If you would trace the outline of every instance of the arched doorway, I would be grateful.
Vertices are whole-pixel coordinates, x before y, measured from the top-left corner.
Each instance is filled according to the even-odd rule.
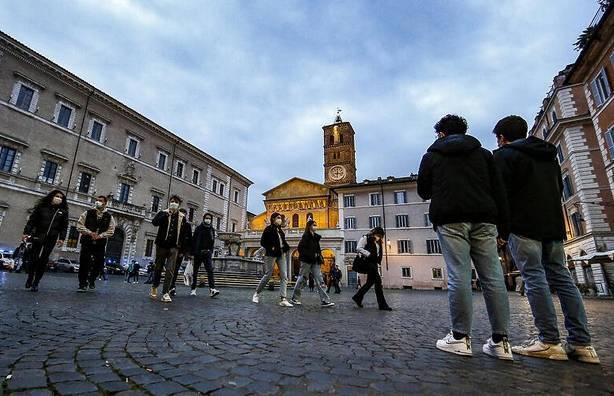
[[[299,254],[298,249],[296,249],[292,252],[291,261],[291,276],[292,280],[296,280],[298,277],[300,269],[300,265]]]
[[[335,256],[334,252],[330,249],[324,249],[322,250],[323,262],[321,266],[321,270],[322,274],[328,276],[332,270],[335,264]]]
[[[114,235],[108,240],[106,248],[106,259],[108,263],[114,263],[121,264],[122,255],[123,251],[124,244],[125,234],[124,230],[117,226],[115,229]]]

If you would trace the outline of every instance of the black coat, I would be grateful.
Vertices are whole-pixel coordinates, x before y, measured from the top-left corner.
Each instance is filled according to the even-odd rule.
[[[262,247],[264,247],[266,252],[265,255],[269,257],[281,257],[283,253],[289,251],[289,246],[286,241],[285,234],[281,228],[281,227],[271,224],[266,227],[263,232],[260,243]],[[280,244],[278,233],[281,235],[282,243],[280,247]]]
[[[202,223],[195,228],[192,238],[191,250],[194,256],[198,255],[202,255],[206,252],[203,251],[212,251],[214,247],[215,239],[215,230],[212,225],[206,225]]]
[[[55,206],[49,206],[45,205],[36,207],[30,216],[23,232],[24,235],[31,235],[38,240],[54,241],[58,239],[63,240],[67,233],[69,222],[67,209]]]
[[[560,167],[556,159],[557,153],[555,146],[538,138],[532,136],[506,145],[494,152],[494,158],[501,172],[506,189],[510,210],[510,231],[514,234],[536,240],[565,240],[566,234],[561,199],[563,186]]]
[[[320,243],[321,235],[316,233],[312,234],[310,231],[304,233],[298,245],[299,260],[308,264],[322,264],[323,260],[321,252]]]
[[[172,248],[176,247],[182,250],[188,249],[191,242],[191,227],[187,222],[185,215],[177,213],[181,220],[179,221],[178,238],[172,240],[167,238],[167,234],[169,223],[170,214],[165,210],[157,213],[156,215],[152,220],[152,225],[158,228],[157,234],[155,242],[156,246],[164,248]]]
[[[374,236],[368,235],[367,238],[367,242],[365,246],[365,250],[369,251],[369,256],[364,259],[373,266],[377,267],[377,265],[381,264],[383,256],[383,243],[380,243],[379,253],[376,245],[377,243]]]
[[[108,211],[104,211],[100,219],[98,217],[96,209],[91,209],[87,211],[85,222],[85,226],[88,230],[93,231],[99,234],[108,231],[111,223],[112,217]],[[93,241],[91,236],[87,234],[83,234],[80,239],[81,244],[91,244]],[[106,237],[103,241],[102,239],[96,241],[95,243],[106,243]]]
[[[446,224],[463,222],[496,224],[500,235],[507,235],[509,224],[509,215],[506,195],[503,183],[492,154],[481,146],[480,142],[472,136],[464,135],[450,135],[434,142],[423,157],[420,166],[418,178],[418,193],[422,198],[431,200],[429,214],[434,227]]]

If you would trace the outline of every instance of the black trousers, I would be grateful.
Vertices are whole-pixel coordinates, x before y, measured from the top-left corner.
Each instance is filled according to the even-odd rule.
[[[369,290],[373,286],[375,286],[375,292],[379,308],[384,308],[388,306],[384,296],[381,276],[380,276],[376,266],[367,273],[367,279],[365,283],[358,291],[354,296],[358,301],[362,301],[365,295]]]
[[[165,273],[163,288],[163,293],[168,293],[171,288],[173,277],[175,270],[175,265],[177,264],[178,250],[177,248],[165,248],[158,246],[156,249],[156,255],[154,271],[154,275],[152,283],[152,287],[156,288],[160,285],[163,269]]]
[[[184,259],[185,255],[183,253],[179,253],[177,258],[172,280],[171,286],[171,290],[176,288],[176,283],[180,269]]]
[[[207,273],[208,285],[210,289],[214,289],[215,287],[213,268],[212,259],[212,254],[210,251],[202,255],[198,255],[194,256],[193,269],[193,273],[191,289],[193,290],[196,289],[198,280],[198,272],[201,264],[204,264]]]
[[[28,283],[37,287],[46,270],[50,255],[57,241],[56,239],[51,239],[52,240],[34,242],[32,243],[29,269],[28,276]]]
[[[106,240],[99,240],[88,243],[83,243],[81,246],[80,259],[80,266],[78,274],[79,283],[79,287],[85,287],[88,285],[93,286],[97,277],[103,272],[105,255]]]

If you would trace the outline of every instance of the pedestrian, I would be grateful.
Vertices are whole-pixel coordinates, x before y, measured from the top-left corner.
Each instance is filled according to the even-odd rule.
[[[193,272],[191,282],[191,295],[196,297],[196,289],[198,281],[198,270],[203,263],[207,274],[207,278],[209,289],[209,295],[212,299],[220,293],[215,287],[212,258],[214,246],[216,238],[216,231],[212,224],[213,220],[213,216],[209,213],[203,214],[203,221],[195,229],[192,239],[192,254],[194,258],[193,263]]]
[[[104,267],[106,245],[109,238],[114,234],[116,223],[114,218],[107,209],[107,197],[101,195],[96,198],[93,208],[82,213],[77,222],[77,231],[81,234],[80,241],[81,245],[80,258],[80,265],[78,273],[78,292],[83,292],[95,289],[95,281],[97,277],[103,273]]]
[[[298,247],[300,266],[299,275],[295,284],[292,297],[290,302],[295,305],[301,305],[301,292],[311,273],[317,283],[318,291],[322,307],[331,307],[335,305],[330,299],[328,295],[324,290],[324,283],[321,273],[321,264],[324,262],[320,246],[321,235],[316,233],[317,225],[314,220],[308,220],[306,226],[305,230],[299,243]]]
[[[168,208],[157,213],[152,220],[152,225],[158,228],[157,234],[155,242],[156,248],[156,255],[154,269],[154,275],[150,292],[150,297],[156,299],[159,285],[161,281],[162,272],[164,269],[165,275],[161,300],[164,302],[172,302],[169,292],[173,278],[178,255],[182,244],[186,243],[187,231],[185,215],[179,211],[179,207],[182,201],[179,196],[173,195],[170,199]]]
[[[127,283],[131,283],[131,279],[133,274],[133,266],[134,260],[132,260],[128,265],[128,266],[125,271],[125,282]]]
[[[66,197],[60,190],[53,190],[37,202],[26,224],[23,232],[22,241],[32,242],[32,255],[27,279],[25,288],[37,293],[40,281],[45,272],[49,258],[54,246],[61,247],[64,243],[64,237],[67,233],[68,229],[68,207]]]
[[[352,298],[359,308],[363,308],[363,298],[373,285],[374,287],[379,310],[389,311],[393,310],[386,301],[383,291],[382,279],[379,272],[379,266],[381,263],[383,255],[383,239],[385,235],[385,231],[380,227],[374,227],[368,234],[363,236],[358,242],[356,251],[363,256],[369,265],[369,269],[367,273],[367,279],[365,283]]]
[[[309,285],[310,292],[314,292],[315,283],[314,276],[312,272],[310,272],[309,275],[308,285]],[[323,280],[322,281],[323,283]]]
[[[144,284],[152,284],[155,270],[154,272],[154,263],[153,261],[149,261],[147,267],[146,266],[146,271],[148,275],[148,277]]]
[[[137,260],[133,260],[133,277],[134,283],[138,284],[139,282],[139,277],[140,265]]]
[[[561,201],[563,187],[560,166],[557,160],[557,147],[534,136],[527,137],[527,123],[523,118],[513,115],[501,119],[493,130],[500,148],[493,154],[503,176],[510,208],[510,231],[508,242],[510,252],[520,272],[538,332],[538,337],[530,339],[521,345],[512,347],[512,352],[523,355],[556,360],[566,360],[570,358],[583,362],[598,364],[600,360],[591,342],[583,300],[566,265],[566,257],[563,245],[566,233]],[[565,326],[568,332],[567,342],[561,344],[556,312],[551,293],[551,288],[558,297],[565,320]]]
[[[288,301],[286,296],[287,290],[287,282],[288,264],[286,257],[290,248],[285,239],[285,234],[282,229],[282,214],[275,212],[270,217],[270,223],[264,230],[262,234],[260,243],[265,249],[264,265],[265,273],[260,282],[252,298],[252,302],[259,303],[259,294],[264,289],[272,275],[275,263],[277,264],[280,274],[280,300],[279,305],[283,307],[292,307],[293,305]]]
[[[342,272],[337,264],[335,266],[332,271],[333,285],[335,289],[335,294],[340,294],[341,291],[340,286],[341,281],[342,277]]]
[[[417,184],[418,194],[425,200],[431,199],[429,215],[438,236],[448,273],[448,296],[452,327],[450,333],[435,344],[439,350],[465,356],[472,356],[471,341],[472,319],[472,261],[478,275],[486,304],[492,335],[482,347],[484,353],[503,360],[513,360],[508,338],[509,320],[509,302],[502,269],[497,251],[497,236],[506,234],[509,221],[504,187],[491,152],[483,148],[478,140],[466,134],[468,125],[463,117],[448,114],[434,126],[438,139],[431,145],[421,161]]]
[[[187,253],[189,253],[192,236],[192,225],[188,220],[187,213],[186,209],[180,207],[179,212],[185,216],[186,220],[186,235],[185,237],[187,242],[181,245],[178,252],[177,262],[173,276],[171,287],[169,293],[172,297],[176,295],[176,283],[180,270],[185,258],[187,257]]]

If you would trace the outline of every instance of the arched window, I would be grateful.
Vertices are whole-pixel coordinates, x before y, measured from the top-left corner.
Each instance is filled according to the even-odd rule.
[[[292,227],[294,228],[298,228],[299,226],[299,215],[297,214],[293,214],[292,219]]]
[[[334,136],[332,135],[330,135],[330,145],[333,145],[334,143]]]
[[[343,144],[344,142],[343,136],[345,135],[341,134],[340,133],[339,140],[340,138],[340,143]]]

